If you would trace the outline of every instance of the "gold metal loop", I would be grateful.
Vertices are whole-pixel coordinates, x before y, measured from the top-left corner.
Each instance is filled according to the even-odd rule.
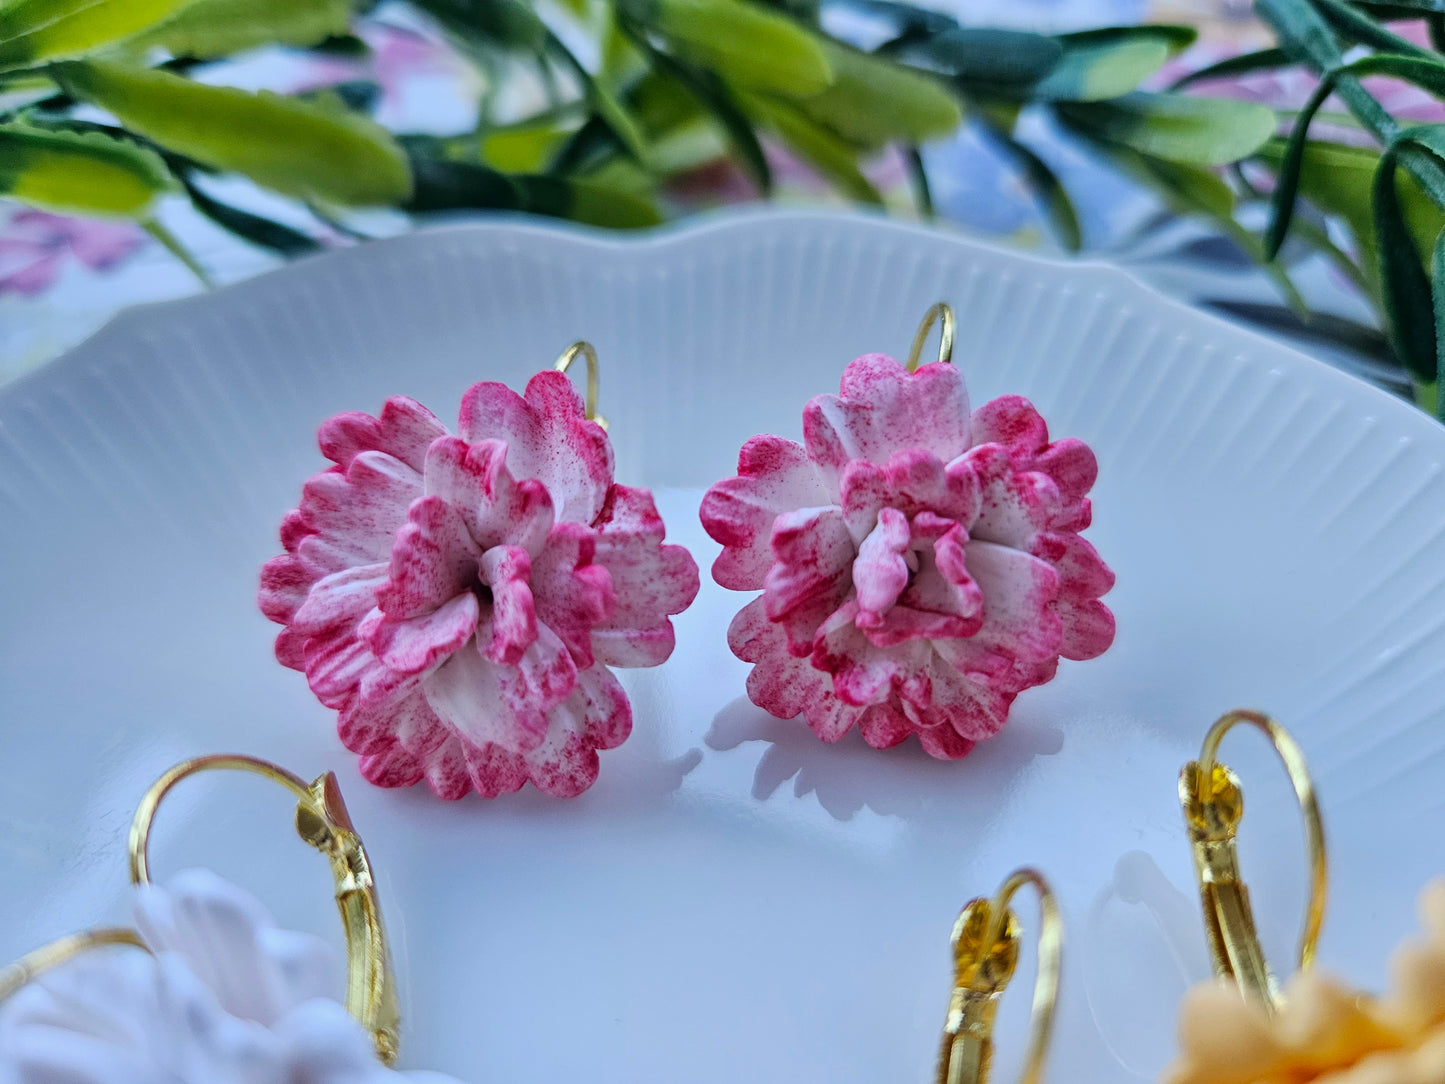
[[[555,369],[566,374],[575,358],[580,354],[586,359],[586,379],[585,418],[595,422],[605,431],[608,427],[607,420],[596,411],[599,397],[599,368],[597,354],[593,345],[584,340],[579,340],[567,348],[555,363]]]
[[[1269,738],[1290,779],[1304,822],[1310,867],[1310,891],[1298,946],[1298,967],[1304,971],[1312,964],[1326,909],[1328,874],[1324,833],[1315,791],[1302,750],[1285,728],[1274,719],[1257,711],[1235,710],[1217,720],[1206,735],[1199,760],[1184,765],[1179,778],[1179,796],[1192,846],[1207,935],[1216,974],[1233,980],[1244,993],[1255,996],[1272,1010],[1279,998],[1278,982],[1267,966],[1258,938],[1247,887],[1241,877],[1235,839],[1245,808],[1238,777],[1216,758],[1223,736],[1238,723],[1251,724]]]
[[[299,837],[329,858],[335,884],[335,896],[345,932],[348,962],[346,1007],[372,1034],[378,1057],[389,1066],[397,1057],[399,1037],[399,1008],[394,976],[377,894],[366,851],[349,818],[334,774],[328,771],[308,785],[301,778],[267,761],[243,755],[212,755],[185,761],[166,772],[149,790],[139,805],[129,834],[130,879],[138,885],[149,883],[148,843],[151,827],[159,805],[177,782],[204,771],[232,770],[248,772],[267,778],[289,790],[298,799],[295,822]]]
[[[916,371],[919,365],[922,350],[933,324],[941,319],[941,327],[939,349],[937,361],[941,363],[952,363],[956,323],[954,309],[947,302],[937,302],[927,311],[916,333],[911,346],[906,370],[911,373]]]
[[[40,975],[90,951],[113,946],[128,946],[150,952],[138,933],[128,928],[98,928],[66,936],[27,954],[15,962],[0,970],[0,1004]]]
[[[1060,982],[1064,925],[1051,889],[1043,876],[1032,868],[1022,868],[1012,873],[991,900],[980,897],[969,902],[961,912],[952,932],[955,977],[943,1034],[936,1084],[985,1084],[989,1078],[993,1049],[992,1033],[999,1001],[1017,966],[1020,924],[1009,904],[1016,891],[1025,885],[1033,885],[1040,898],[1040,924],[1038,938],[1038,967],[1033,996],[1029,1044],[1020,1081],[1024,1084],[1038,1084],[1041,1078],[1051,1036]]]

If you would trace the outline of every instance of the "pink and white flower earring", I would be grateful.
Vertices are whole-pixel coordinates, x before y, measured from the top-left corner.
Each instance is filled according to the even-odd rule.
[[[803,409],[803,444],[775,435],[756,435],[741,448],[737,475],[714,484],[700,506],[703,526],[724,548],[712,571],[722,587],[762,593],[737,613],[728,634],[735,655],[753,665],[746,686],[752,702],[783,719],[801,716],[823,741],[836,742],[855,725],[874,748],[893,747],[914,734],[935,758],[959,758],[1003,727],[1015,696],[1054,677],[1060,659],[1096,658],[1112,644],[1115,619],[1099,599],[1113,586],[1114,576],[1081,532],[1092,522],[1088,493],[1098,472],[1094,453],[1079,439],[1050,440],[1044,420],[1024,397],[1004,395],[971,412],[962,374],[951,364],[955,316],[943,303],[928,311],[906,366],[880,353],[862,356],[844,369],[839,395],[818,395]],[[931,326],[942,316],[939,362],[918,367],[918,358]]]
[[[282,554],[263,568],[258,602],[266,616],[285,626],[275,642],[278,661],[304,673],[318,700],[338,712],[338,733],[372,784],[400,788],[424,780],[439,797],[456,800],[472,790],[487,798],[518,790],[528,781],[547,794],[570,798],[588,789],[599,773],[598,751],[621,745],[632,729],[631,706],[609,666],[652,667],[668,659],[675,642],[670,618],[691,604],[699,588],[697,565],[683,547],[664,544],[665,529],[649,491],[615,483],[613,451],[596,406],[597,368],[594,348],[580,341],[518,394],[498,382],[477,383],[463,395],[457,435],[414,399],[389,398],[378,417],[346,412],[323,423],[318,434],[321,452],[334,464],[305,483],[301,503],[281,523]],[[579,354],[589,366],[586,405],[564,373]]]

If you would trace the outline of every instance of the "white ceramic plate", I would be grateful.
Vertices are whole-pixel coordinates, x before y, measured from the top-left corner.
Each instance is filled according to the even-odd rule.
[[[479,1082],[864,1082],[928,1080],[947,992],[947,931],[959,905],[1026,861],[1048,871],[1065,909],[1069,940],[1052,1079],[1100,1083],[1152,1076],[1169,1055],[1176,998],[1206,967],[1174,781],[1215,715],[1238,704],[1268,708],[1295,729],[1319,778],[1331,841],[1333,894],[1322,959],[1361,983],[1382,983],[1386,950],[1413,928],[1416,891],[1445,865],[1440,839],[1445,706],[1445,430],[1359,381],[1159,297],[1109,268],[1048,263],[915,228],[849,217],[753,214],[625,241],[517,221],[447,229],[318,258],[210,296],[129,312],[65,359],[0,393],[0,958],[77,927],[124,917],[124,828],[145,785],[177,758],[215,750],[260,753],[308,776],[335,767],[378,870],[404,984],[404,1061]],[[596,342],[621,481],[655,487],[671,532],[707,568],[718,550],[695,521],[701,489],[732,471],[738,446],[755,432],[799,433],[801,406],[863,351],[904,352],[924,307],[945,297],[960,311],[959,353],[975,402],[1010,391],[1033,398],[1057,434],[1084,437],[1100,455],[1092,540],[1117,572],[1115,648],[1019,698],[1010,728],[961,763],[934,763],[911,744],[883,754],[850,739],[833,748],[749,705],[722,630],[743,599],[706,582],[664,668],[624,674],[638,725],[583,799],[439,802],[424,790],[384,792],[365,785],[300,676],[277,665],[253,592],[280,518],[320,462],[313,435],[321,418],[408,392],[450,417],[465,386],[485,377],[519,385],[576,336]],[[156,866],[210,864],[256,890],[286,923],[334,933],[325,864],[289,835],[286,799],[253,779],[194,781],[157,831]],[[1301,837],[1287,788],[1263,743],[1242,735],[1225,745],[1251,799],[1242,844],[1268,951],[1284,968],[1305,893]],[[1012,1079],[1029,994],[1021,987],[1006,1000],[997,1079]]]

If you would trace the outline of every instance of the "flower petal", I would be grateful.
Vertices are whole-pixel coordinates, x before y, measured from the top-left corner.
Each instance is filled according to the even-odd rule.
[[[406,523],[397,530],[389,561],[389,578],[376,597],[379,608],[395,621],[416,618],[432,612],[461,593],[469,593],[477,582],[477,566],[482,551],[472,537],[461,513],[439,496],[430,495],[417,499],[409,509]]]
[[[894,508],[888,507],[880,510],[876,527],[859,546],[857,556],[852,565],[852,576],[859,607],[856,623],[862,628],[882,626],[884,613],[891,608],[908,585],[911,570],[903,554],[910,549],[911,536],[910,525],[903,513]]]
[[[380,663],[392,671],[407,675],[421,674],[440,660],[458,650],[470,640],[478,625],[479,605],[476,594],[465,592],[455,596],[431,613],[408,619],[387,618],[378,623],[367,640]]]
[[[800,656],[810,652],[819,627],[845,599],[851,586],[851,571],[856,549],[838,507],[805,509],[779,516],[773,530],[773,544],[776,560],[765,579],[764,601],[769,619],[781,623],[787,633],[791,652]]]
[[[830,494],[816,466],[809,460],[806,450],[795,442],[773,435],[758,435],[746,442],[739,453],[738,476],[717,482],[704,496],[700,509],[702,523],[709,536],[725,547],[712,567],[713,579],[722,586],[734,590],[758,590],[773,559],[771,540],[774,522],[779,515],[805,508],[837,503],[835,494]]]
[[[690,553],[681,546],[663,544],[666,529],[648,490],[615,485],[596,525],[595,563],[608,571],[612,601],[606,614],[593,620],[592,651],[604,665],[653,666],[665,661],[671,654],[675,639],[670,617],[685,610],[696,597],[700,584],[697,566]]]
[[[558,523],[532,570],[532,590],[537,602],[537,615],[565,644],[579,668],[584,669],[593,664],[592,629],[616,609],[617,599],[610,570],[594,562],[598,537],[592,529],[578,523]]]
[[[434,442],[427,452],[425,472],[425,493],[439,497],[458,511],[476,543],[484,550],[499,545],[519,545],[535,556],[540,550],[553,524],[553,501],[544,484],[534,480],[517,481],[508,466],[509,447],[501,441],[487,440],[472,444],[456,437],[445,437]]]
[[[426,450],[434,440],[447,434],[445,426],[426,408],[409,397],[398,396],[387,399],[378,419],[361,412],[348,412],[336,415],[322,424],[317,435],[321,453],[344,468],[360,452],[372,450],[387,453],[418,472],[422,470]]]
[[[386,564],[378,563],[350,567],[322,578],[313,584],[303,603],[291,618],[291,628],[297,635],[306,636],[318,635],[344,625],[353,626],[376,606],[378,589],[386,583]]]
[[[968,572],[983,591],[985,621],[973,641],[994,648],[1011,658],[1024,662],[1037,662],[1057,657],[1063,641],[1062,625],[1051,604],[1058,598],[1059,575],[1049,564],[1019,550],[974,539],[968,543],[966,554]]]
[[[325,574],[350,566],[388,560],[397,529],[404,523],[411,502],[422,495],[421,478],[413,469],[393,457],[377,451],[365,451],[352,458],[345,471],[332,470],[314,476],[305,484],[300,508],[305,524],[314,532],[298,542],[297,554],[307,565]]]
[[[571,380],[564,374],[550,369],[534,375],[521,397],[502,384],[488,382],[475,385],[462,398],[459,429],[468,441],[502,440],[508,446],[508,460],[515,478],[540,480],[553,498],[558,520],[591,524],[601,510],[613,478],[613,452],[605,432],[596,423],[585,419],[583,403]]]
[[[538,636],[538,621],[531,585],[532,563],[527,551],[520,546],[496,546],[484,552],[480,562],[480,581],[491,590],[491,604],[484,618],[478,645],[487,658],[500,665],[515,666]]]
[[[858,358],[847,367],[840,383],[840,396],[824,395],[814,398],[804,410],[805,445],[813,461],[837,478],[849,461],[862,459],[883,466],[895,452],[922,447],[947,463],[970,448],[970,423],[967,392],[961,374],[952,364],[926,364],[910,375],[898,361],[875,353]]]

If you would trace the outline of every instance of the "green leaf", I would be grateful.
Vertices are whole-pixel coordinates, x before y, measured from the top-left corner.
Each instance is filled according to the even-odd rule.
[[[935,212],[927,171],[918,147],[908,147],[905,152],[905,161],[908,171],[916,207],[920,218],[926,221],[934,220]]]
[[[1437,351],[1435,374],[1430,382],[1434,384],[1437,392],[1445,378],[1445,230],[1437,236],[1432,252],[1432,289],[1434,322]],[[1438,418],[1445,421],[1445,398],[1437,395],[1434,412]]]
[[[1198,82],[1229,78],[1275,70],[1292,65],[1296,62],[1285,50],[1278,48],[1268,48],[1262,50],[1233,56],[1188,73],[1173,82],[1168,89],[1175,92]]]
[[[1429,51],[1390,31],[1373,19],[1338,0],[1313,0],[1314,6],[1340,35],[1350,40],[1392,53],[1429,57],[1433,54]]]
[[[1031,191],[1035,193],[1057,239],[1065,251],[1078,252],[1082,245],[1081,228],[1074,205],[1062,183],[1051,167],[1031,149],[1002,131],[990,128],[990,134],[1022,173]]]
[[[414,193],[405,208],[414,212],[430,212],[465,208],[530,212],[555,216],[595,225],[630,228],[651,226],[661,221],[660,213],[650,201],[633,193],[574,179],[532,174],[510,175],[480,165],[439,160],[413,155],[412,168],[416,180]]]
[[[1260,18],[1275,30],[1285,51],[1298,59],[1306,60],[1319,70],[1332,70],[1342,63],[1342,53],[1334,34],[1327,23],[1306,0],[1256,0],[1255,9]]]
[[[859,170],[857,162],[858,153],[854,147],[817,123],[791,103],[756,95],[742,95],[742,102],[745,109],[765,122],[795,151],[850,198],[868,204],[881,205],[883,201],[877,189]]]
[[[637,122],[626,108],[602,82],[593,77],[562,41],[549,31],[546,38],[547,51],[561,60],[574,74],[583,87],[584,95],[596,114],[617,139],[620,145],[640,163],[646,165],[649,154],[645,138]]]
[[[13,0],[0,6],[0,42],[23,36],[99,3],[102,0]]]
[[[176,15],[133,41],[133,45],[162,47],[173,55],[206,59],[221,57],[271,44],[306,47],[347,34],[353,0],[196,0]]]
[[[1416,57],[1376,54],[1326,73],[1298,115],[1292,131],[1279,169],[1276,188],[1271,201],[1271,218],[1265,241],[1266,255],[1272,259],[1282,245],[1290,226],[1310,124],[1341,78],[1387,75],[1410,82],[1437,96],[1445,96],[1445,63]]]
[[[540,54],[547,42],[549,30],[530,5],[519,0],[412,0],[416,5],[429,14],[449,33],[473,46],[497,46]]]
[[[712,73],[692,67],[654,50],[644,42],[640,42],[658,72],[676,82],[714,118],[726,133],[730,144],[745,169],[763,194],[769,194],[773,188],[771,170],[751,120],[739,105],[725,84]]]
[[[573,178],[561,178],[548,175],[527,175],[514,178],[522,197],[522,209],[531,213],[551,215],[590,225],[622,229],[647,228],[661,223],[663,216],[652,201],[631,193]]]
[[[1375,230],[1378,247],[1382,305],[1393,344],[1402,362],[1419,381],[1428,382],[1435,379],[1438,364],[1431,287],[1403,217],[1395,183],[1398,146],[1392,146],[1380,157],[1372,190]]]
[[[158,156],[135,145],[96,134],[40,129],[14,122],[0,125],[0,193],[24,203],[62,213],[145,218],[155,198],[172,187],[169,173]]]
[[[1373,281],[1379,268],[1371,192],[1380,157],[1379,152],[1363,147],[1314,140],[1306,143],[1300,171],[1299,194],[1322,211],[1338,218],[1346,224],[1360,249],[1363,262]],[[1445,213],[1435,207],[1408,174],[1396,173],[1396,193],[1406,224],[1419,252],[1428,253],[1435,237],[1445,225]],[[1284,140],[1274,139],[1262,149],[1257,158],[1276,171],[1281,168],[1285,150]]]
[[[830,41],[825,44],[825,52],[834,80],[826,90],[814,95],[787,94],[808,117],[857,146],[875,149],[895,140],[918,144],[953,132],[962,121],[962,111],[953,93],[935,76],[916,71],[884,58],[867,54]]]
[[[1162,26],[1121,27],[1059,36],[1064,52],[1052,70],[1028,90],[1029,97],[1036,100],[1077,101],[1094,101],[1118,97],[1133,90],[1172,56],[1193,41],[1194,32],[1186,28]]]
[[[180,12],[195,0],[100,0],[0,43],[0,70],[32,66],[48,61],[82,56],[133,37]],[[26,9],[42,9],[49,5],[28,2]],[[35,10],[32,15],[43,18],[41,11]]]
[[[1021,31],[952,25],[937,32],[902,45],[894,55],[903,60],[969,82],[984,84],[1025,84],[1034,82],[1048,73],[1063,55],[1064,45],[1055,37]]]
[[[1274,112],[1261,105],[1225,99],[1161,93],[1135,92],[1111,102],[1061,103],[1056,108],[1074,124],[1105,140],[1126,145],[1145,155],[1179,162],[1206,165],[1224,165],[1255,153],[1275,132]]]
[[[533,172],[541,170],[568,135],[568,131],[551,118],[490,129],[482,136],[480,144],[481,155],[488,165],[505,172]]]
[[[130,130],[210,167],[242,173],[263,186],[296,198],[346,205],[389,204],[405,198],[412,186],[405,157],[391,136],[373,121],[324,102],[304,102],[265,92],[254,94],[236,89],[199,84],[165,72],[137,70],[109,62],[70,62],[54,66],[55,75],[68,94],[110,111]]]
[[[320,248],[319,242],[306,234],[274,221],[229,205],[214,199],[186,178],[183,183],[194,207],[212,221],[234,235],[256,246],[289,258],[307,254]]]
[[[1432,12],[1445,12],[1445,0],[1389,0],[1383,3],[1377,3],[1372,0],[1354,0],[1354,6],[1367,10],[1379,18],[1397,19],[1415,17]]]
[[[833,76],[821,40],[791,19],[747,0],[617,0],[621,13],[630,20],[640,23],[666,40],[679,54],[740,87],[803,95],[819,93],[829,86]]]

